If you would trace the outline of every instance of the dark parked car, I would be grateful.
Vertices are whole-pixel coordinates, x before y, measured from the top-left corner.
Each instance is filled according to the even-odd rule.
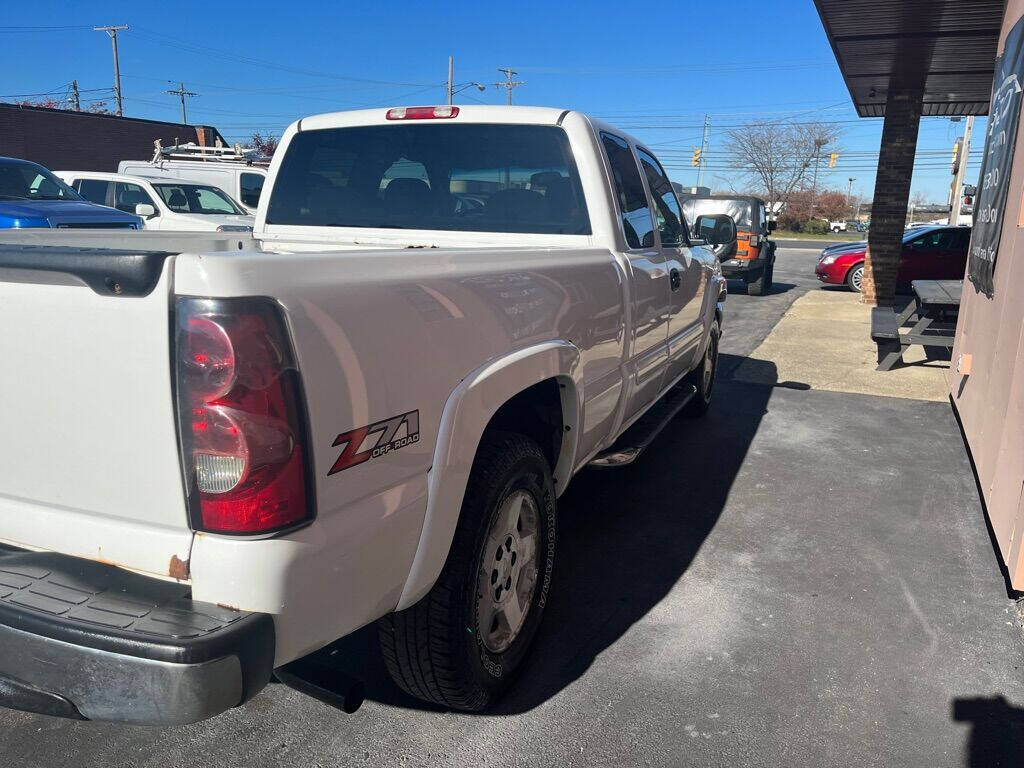
[[[698,216],[712,214],[727,214],[735,221],[737,232],[735,246],[718,254],[723,274],[728,278],[744,280],[748,294],[758,296],[767,294],[772,284],[776,245],[767,237],[775,228],[775,222],[768,220],[765,202],[759,198],[747,196],[713,195],[707,196],[691,197],[683,201],[683,211],[688,223],[693,224]]]
[[[903,237],[903,245],[897,280],[897,289],[908,291],[911,281],[921,279],[962,279],[965,272],[971,229],[967,227],[934,226],[914,229],[906,232]],[[823,250],[815,270],[816,275],[822,282],[832,284],[845,284],[851,289],[859,292],[861,288],[867,242],[828,247]]]

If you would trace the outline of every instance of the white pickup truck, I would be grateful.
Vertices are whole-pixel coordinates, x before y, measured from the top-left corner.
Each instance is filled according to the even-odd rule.
[[[283,667],[376,620],[385,660],[398,686],[414,695],[452,708],[479,710],[493,702],[525,658],[556,577],[556,501],[579,469],[629,463],[678,411],[705,412],[714,385],[725,285],[713,255],[690,234],[669,180],[654,155],[623,132],[573,111],[522,107],[426,107],[371,110],[310,116],[289,127],[273,160],[252,235],[73,232],[3,234],[0,238],[0,435],[0,705],[71,718],[179,725],[215,715],[256,695],[273,675],[295,684]],[[710,220],[699,231],[722,231]]]

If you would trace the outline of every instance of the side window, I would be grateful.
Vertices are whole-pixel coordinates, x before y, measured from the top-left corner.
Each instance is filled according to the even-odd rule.
[[[970,243],[971,229],[966,227],[957,229],[953,243],[951,246],[951,250],[960,251],[966,251]]]
[[[241,201],[245,205],[251,207],[257,207],[262,189],[264,184],[265,178],[262,174],[250,173],[241,173],[240,178]]]
[[[210,189],[200,187],[196,189],[196,196],[200,207],[204,213],[219,213],[234,214],[235,210],[228,201]]]
[[[679,204],[671,184],[657,160],[642,148],[638,153],[644,170],[655,206],[655,210],[662,246],[673,247],[684,245],[688,242]]]
[[[136,184],[124,182],[115,182],[114,188],[115,198],[115,207],[120,210],[130,213],[135,213],[135,208],[137,204],[147,204],[152,205],[156,208],[152,200],[142,187]]]
[[[758,203],[759,219],[759,231],[764,234],[768,234],[767,231],[767,220],[765,208],[763,204]]]
[[[75,183],[75,189],[88,201],[101,205],[108,205],[107,196],[110,183],[109,181],[97,179],[78,179]]]
[[[636,160],[627,142],[620,138],[603,132],[601,136],[609,164],[621,213],[621,218],[627,244],[631,248],[649,248],[654,246],[653,220],[637,164]]]

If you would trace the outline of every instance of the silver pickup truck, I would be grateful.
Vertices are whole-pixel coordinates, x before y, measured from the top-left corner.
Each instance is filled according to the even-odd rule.
[[[303,687],[292,663],[371,622],[377,622],[384,658],[397,685],[414,695],[453,708],[480,710],[494,701],[523,662],[557,579],[557,499],[582,468],[629,464],[679,410],[702,415],[712,397],[726,288],[717,263],[702,241],[692,240],[671,183],[653,153],[620,130],[573,111],[523,107],[422,107],[335,113],[304,118],[287,129],[271,167],[251,236],[148,232],[10,233],[0,236],[0,393],[0,677],[0,705],[93,720],[172,724],[207,718],[256,696],[272,675]]]

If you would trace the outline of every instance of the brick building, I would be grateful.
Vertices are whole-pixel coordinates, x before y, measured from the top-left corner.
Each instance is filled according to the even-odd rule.
[[[155,139],[161,139],[164,146],[188,142],[212,146],[219,139],[226,144],[216,128],[133,118],[4,103],[0,103],[0,155],[31,160],[53,170],[78,170],[116,172],[119,161],[149,159],[153,156]]]

